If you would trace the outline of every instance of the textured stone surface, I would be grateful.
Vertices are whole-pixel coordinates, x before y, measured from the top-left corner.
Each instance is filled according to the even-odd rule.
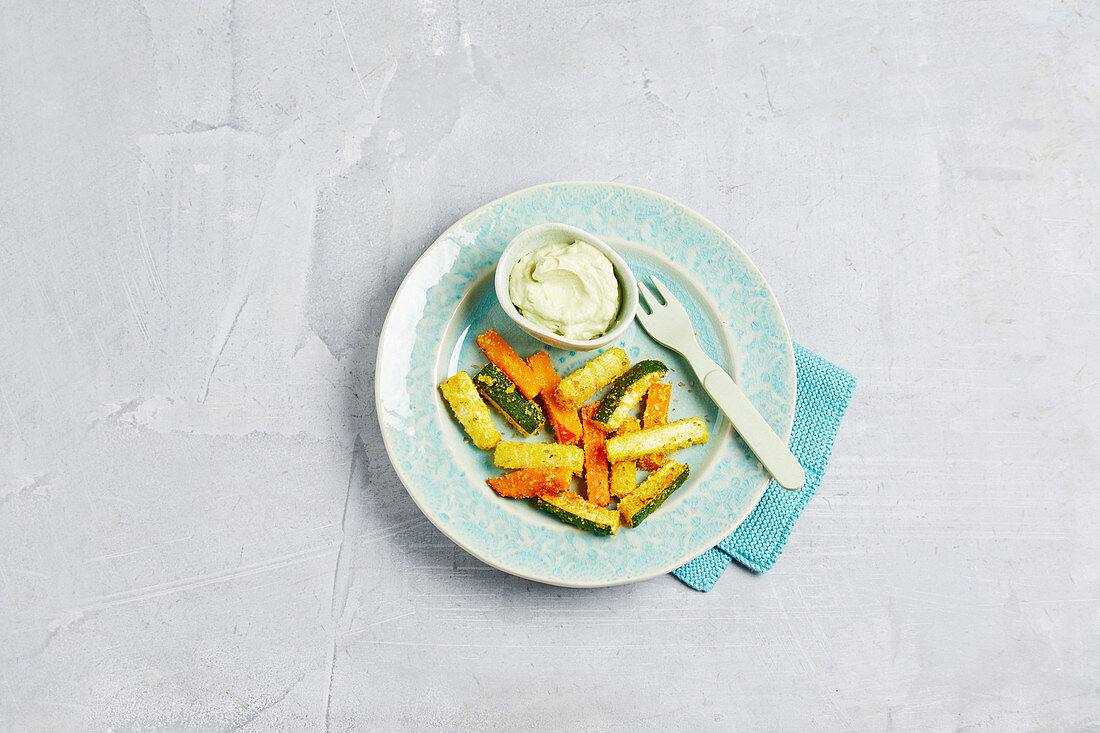
[[[0,678],[0,728],[365,728],[824,729],[1077,729],[1100,725],[1100,497],[1097,493],[1097,90],[1100,26],[1089,3],[708,3],[689,14],[675,3],[551,2],[534,11],[509,2],[263,3],[245,1],[0,4]],[[772,284],[795,338],[861,378],[827,477],[774,570],[762,577],[731,569],[711,594],[697,594],[670,577],[596,592],[551,588],[502,575],[461,552],[423,519],[398,482],[382,448],[372,402],[375,342],[388,304],[408,266],[445,227],[470,209],[521,186],[557,179],[617,179],[670,194],[717,222],[745,247]]]

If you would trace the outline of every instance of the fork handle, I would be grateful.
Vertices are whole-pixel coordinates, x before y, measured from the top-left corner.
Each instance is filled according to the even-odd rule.
[[[715,368],[706,372],[702,379],[702,384],[717,405],[730,420],[734,428],[772,476],[780,485],[789,490],[801,488],[806,480],[803,468],[784,442],[752,404],[744,392],[723,369]]]

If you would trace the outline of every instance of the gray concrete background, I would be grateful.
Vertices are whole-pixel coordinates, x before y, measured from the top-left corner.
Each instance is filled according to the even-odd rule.
[[[517,3],[165,1],[72,4],[0,0],[0,727],[14,729],[246,728],[349,729],[1079,730],[1100,728],[1097,213],[1100,27],[1094,2],[1006,2],[671,3],[553,2],[522,10]],[[421,516],[399,483],[382,449],[372,401],[375,342],[388,304],[408,266],[445,227],[474,207],[522,186],[562,179],[611,179],[655,189],[702,211],[739,241],[770,280],[796,339],[854,372],[861,380],[827,475],[774,571],[760,577],[732,567],[712,594],[696,594],[671,577],[596,592],[563,590],[507,577],[459,551]]]

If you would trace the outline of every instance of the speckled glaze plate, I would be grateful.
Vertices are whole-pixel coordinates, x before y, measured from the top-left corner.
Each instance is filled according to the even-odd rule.
[[[523,357],[546,348],[559,372],[565,375],[596,354],[553,350],[523,333],[506,316],[495,299],[492,278],[496,260],[511,237],[531,225],[559,221],[596,233],[622,254],[640,280],[657,273],[689,311],[703,349],[733,375],[778,434],[789,437],[793,420],[795,377],[793,351],[785,321],[765,279],[734,241],[703,217],[671,199],[643,189],[603,182],[562,182],[521,190],[492,202],[463,217],[432,244],[411,269],[394,298],[381,333],[376,366],[376,405],[383,438],[393,465],[413,500],[436,527],[469,553],[504,572],[555,585],[589,588],[635,582],[665,573],[703,553],[733,531],[758,502],[768,483],[767,475],[696,381],[694,374],[678,355],[657,344],[635,322],[618,343],[633,359],[658,358],[670,366],[674,395],[671,419],[701,414],[711,427],[711,441],[676,454],[692,468],[689,480],[638,528],[622,527],[615,537],[600,537],[571,527],[521,501],[500,498],[485,484],[486,477],[501,474],[492,464],[492,453],[478,450],[468,440],[441,397],[436,385],[458,370],[476,371],[486,361],[474,342],[477,334],[495,327]],[[518,439],[501,417],[494,417],[505,439]]]

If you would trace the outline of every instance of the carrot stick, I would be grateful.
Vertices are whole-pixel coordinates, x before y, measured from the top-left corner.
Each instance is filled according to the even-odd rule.
[[[522,395],[529,400],[535,397],[541,390],[541,383],[532,370],[493,328],[478,337],[476,341],[479,347],[490,361],[514,382]]]
[[[575,444],[579,442],[583,430],[577,409],[562,406],[553,394],[561,379],[554,369],[549,355],[545,352],[539,352],[528,358],[527,363],[542,384],[541,398],[547,415],[558,442],[565,444]]]
[[[607,506],[610,500],[609,469],[606,447],[606,435],[590,418],[598,405],[590,404],[582,407],[585,478],[588,501],[601,506]]]
[[[661,382],[654,382],[646,392],[645,405],[642,420],[642,426],[646,428],[667,424],[668,420],[671,398],[672,386]],[[655,470],[666,461],[665,456],[658,454],[646,456],[639,460],[639,466],[646,470]]]
[[[543,495],[557,495],[567,490],[571,481],[572,473],[569,468],[530,468],[513,472],[500,477],[487,478],[488,485],[501,495],[510,498],[530,498]]]

